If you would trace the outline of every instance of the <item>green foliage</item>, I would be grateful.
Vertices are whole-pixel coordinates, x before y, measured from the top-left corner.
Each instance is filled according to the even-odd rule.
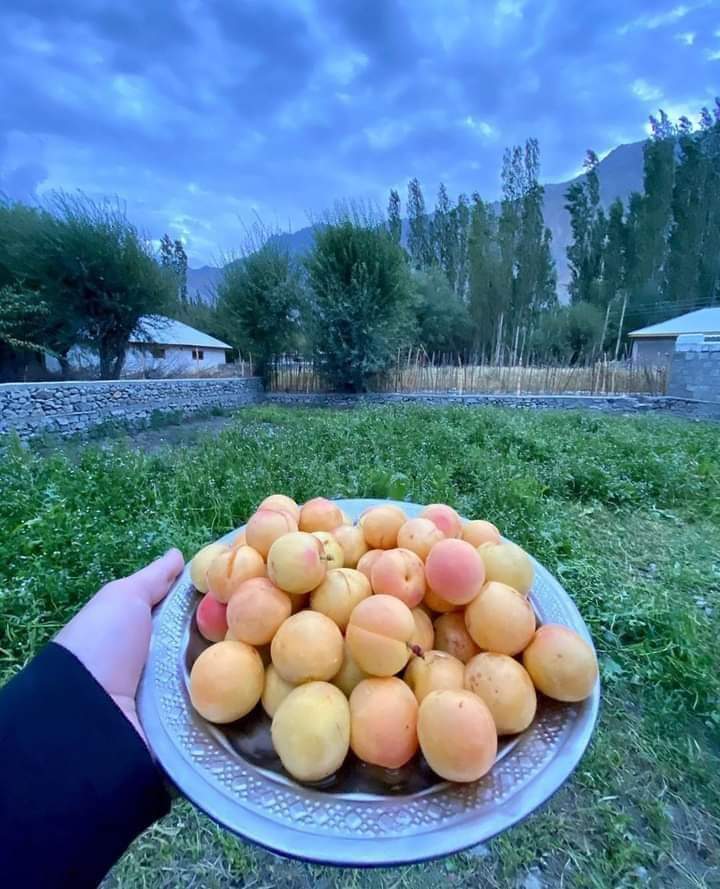
[[[384,225],[369,218],[343,214],[317,231],[313,250],[306,261],[312,306],[313,338],[317,363],[322,374],[333,386],[342,391],[364,391],[373,376],[389,367],[396,355],[397,349],[406,342],[411,326],[412,291],[409,274],[402,249],[393,239]]]
[[[571,278],[568,288],[572,302],[582,302],[605,306],[605,291],[600,285],[603,275],[603,254],[607,229],[607,222],[600,201],[599,181],[597,168],[599,163],[597,155],[592,151],[588,151],[584,164],[585,174],[583,178],[572,183],[566,193],[566,208],[569,214],[573,239],[566,250]]]
[[[292,257],[273,240],[268,239],[258,249],[242,258],[226,264],[218,289],[217,309],[220,321],[227,331],[228,341],[243,353],[248,353],[252,356],[257,373],[266,381],[269,375],[273,359],[296,347],[301,315],[305,306],[305,295],[299,269]]]
[[[416,343],[430,355],[455,354],[469,351],[473,345],[470,318],[466,303],[457,296],[451,287],[445,274],[437,267],[429,270],[413,272],[412,281],[415,294],[415,309],[417,321]]]
[[[583,359],[591,358],[601,350],[604,325],[604,314],[597,306],[587,302],[578,302],[565,306],[559,306],[538,316],[537,323],[532,332],[530,339],[530,354],[533,361],[546,362],[558,362],[574,364]]]
[[[177,239],[173,241],[166,232],[160,242],[159,260],[162,267],[171,276],[178,298],[181,302],[187,300],[187,275],[188,259],[182,241]]]
[[[408,222],[408,241],[407,245],[412,267],[416,269],[428,268],[434,263],[434,254],[430,230],[430,222],[427,215],[424,198],[419,181],[414,177],[408,184],[407,210]]]
[[[393,241],[398,244],[401,244],[402,234],[401,202],[399,194],[394,188],[390,192],[388,204],[388,230]]]

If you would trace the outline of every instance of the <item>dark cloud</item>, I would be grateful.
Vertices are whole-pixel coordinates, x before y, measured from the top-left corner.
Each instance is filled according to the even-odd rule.
[[[237,244],[243,230],[239,220],[258,210],[267,220],[300,227],[339,197],[369,198],[384,204],[387,191],[418,175],[432,199],[441,178],[452,190],[497,195],[502,148],[534,134],[541,140],[543,172],[552,181],[577,170],[588,146],[604,152],[617,143],[642,138],[647,115],[660,105],[676,116],[711,102],[720,67],[717,13],[712,0],[602,2],[507,0],[483,3],[467,0],[172,0],[117,5],[101,0],[3,0],[0,12],[0,188],[20,198],[55,187],[122,196],[134,218],[156,238],[165,230],[186,238],[192,261],[204,262]]]

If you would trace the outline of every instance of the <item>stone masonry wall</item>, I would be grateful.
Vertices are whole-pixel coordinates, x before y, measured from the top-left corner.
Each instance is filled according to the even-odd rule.
[[[673,354],[667,393],[671,396],[720,403],[720,343],[704,342],[677,350]]]
[[[224,379],[134,380],[78,382],[0,384],[0,434],[16,431],[22,439],[46,433],[58,433],[65,436],[83,432],[103,423],[112,422],[129,425],[142,424],[155,412],[180,412],[187,416],[213,407],[234,408],[258,402],[262,395],[262,387],[258,378],[232,378]]]

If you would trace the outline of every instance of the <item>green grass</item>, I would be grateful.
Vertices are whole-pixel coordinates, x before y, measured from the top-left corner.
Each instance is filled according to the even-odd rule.
[[[400,495],[419,502],[448,501],[467,515],[489,518],[546,564],[572,593],[596,640],[604,683],[601,716],[594,742],[571,781],[543,810],[490,844],[486,855],[463,854],[431,865],[365,873],[314,868],[275,858],[226,835],[189,805],[178,801],[171,815],[138,840],[109,877],[108,885],[162,887],[298,886],[331,887],[521,886],[528,878],[552,887],[720,886],[720,676],[720,439],[718,427],[654,417],[623,418],[581,413],[530,413],[492,409],[364,409],[345,413],[261,408],[241,412],[229,429],[199,445],[146,455],[120,443],[108,450],[88,446],[42,456],[11,446],[0,461],[0,680],[18,669],[102,582],[136,568],[174,543],[188,553],[244,521],[263,496],[278,490],[302,500],[312,496]]]

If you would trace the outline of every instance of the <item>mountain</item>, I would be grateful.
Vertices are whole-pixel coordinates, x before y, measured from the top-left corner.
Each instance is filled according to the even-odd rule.
[[[614,149],[599,163],[598,171],[602,204],[607,208],[617,196],[626,201],[631,192],[642,190],[643,172],[643,141],[622,145]],[[566,249],[571,236],[569,215],[565,209],[565,192],[571,183],[583,179],[581,175],[565,182],[545,184],[544,209],[545,224],[550,228],[553,238],[553,255],[557,266],[559,289],[563,295],[569,276],[566,260]],[[198,294],[205,300],[211,299],[222,270],[212,266],[204,266],[198,269],[188,269],[188,292],[192,295]],[[293,232],[284,233],[274,236],[275,241],[292,255],[303,255],[309,251],[313,242],[313,229],[309,226]],[[403,238],[407,228],[403,224]]]

